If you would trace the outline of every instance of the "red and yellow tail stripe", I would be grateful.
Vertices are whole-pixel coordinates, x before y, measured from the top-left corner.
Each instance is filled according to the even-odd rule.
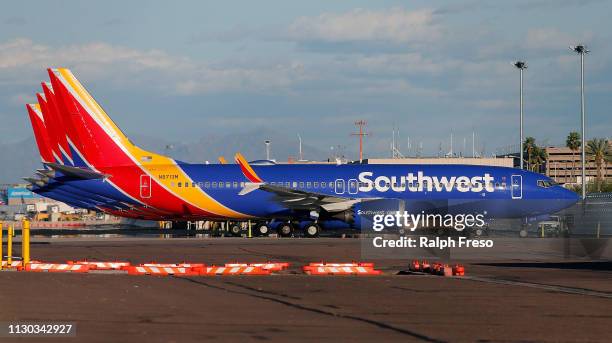
[[[243,173],[251,182],[258,183],[262,183],[263,181],[256,173],[249,164],[246,160],[241,153],[236,153],[235,158],[236,163],[239,165]]]
[[[82,129],[80,133],[85,154],[96,158],[90,162],[99,170],[114,175],[113,179],[117,185],[133,196],[137,196],[146,203],[157,208],[170,210],[174,213],[178,213],[218,217],[249,218],[248,215],[232,210],[217,201],[199,187],[179,188],[171,187],[174,182],[195,182],[177,164],[174,160],[165,156],[145,151],[133,145],[68,69],[52,69],[49,74],[58,80],[64,87],[66,94],[70,98],[67,105],[74,106],[82,121],[81,126],[85,125],[89,132]],[[152,186],[153,197],[145,199],[141,197],[138,183],[139,177],[144,174],[150,176],[153,181]],[[176,178],[165,178],[160,175],[176,175]]]

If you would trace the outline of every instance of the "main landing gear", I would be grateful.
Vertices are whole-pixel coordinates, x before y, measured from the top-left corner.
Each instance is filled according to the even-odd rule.
[[[267,236],[270,232],[270,228],[267,223],[262,223],[258,225],[257,224],[255,231],[255,235],[258,236]]]
[[[242,230],[242,229],[239,223],[231,223],[229,227],[229,230],[232,236],[239,237],[241,236]]]
[[[292,234],[294,230],[293,225],[289,222],[283,222],[278,228],[278,232],[279,236],[284,237],[290,237]]]
[[[304,230],[304,236],[308,238],[314,238],[318,237],[321,231],[321,227],[316,223],[310,223],[305,226],[303,232]]]

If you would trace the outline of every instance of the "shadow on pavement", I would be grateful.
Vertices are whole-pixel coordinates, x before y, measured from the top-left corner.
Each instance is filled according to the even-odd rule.
[[[477,263],[474,265],[515,268],[544,268],[557,269],[580,270],[589,270],[612,271],[612,261],[595,261],[591,262],[526,262],[522,263],[518,262],[498,263]]]

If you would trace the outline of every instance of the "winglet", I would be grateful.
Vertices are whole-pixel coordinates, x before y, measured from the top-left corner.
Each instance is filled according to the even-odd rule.
[[[240,167],[243,173],[251,182],[256,183],[262,183],[263,181],[255,172],[246,160],[240,153],[236,153],[235,158],[236,163],[239,164]]]
[[[223,157],[225,156],[219,156],[218,159],[221,165],[222,164],[227,164],[227,160]]]

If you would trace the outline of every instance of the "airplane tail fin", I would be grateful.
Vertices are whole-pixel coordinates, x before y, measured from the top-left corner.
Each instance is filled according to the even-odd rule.
[[[56,148],[60,156],[65,163],[71,165],[75,165],[71,151],[67,140],[67,126],[59,112],[57,105],[57,100],[50,83],[43,83],[41,85],[46,99],[44,111],[46,112],[46,116],[53,122],[53,135],[55,136]]]
[[[35,138],[36,142],[42,162],[45,163],[53,162],[55,159],[52,151],[47,128],[45,124],[41,109],[39,104],[27,104],[26,106],[31,123]]]
[[[167,157],[141,149],[134,145],[110,118],[104,110],[87,91],[70,70],[64,68],[48,69],[48,71],[55,94],[56,103],[62,118],[68,129],[68,141],[71,148],[86,165],[95,167],[102,166],[140,165],[149,163],[170,164],[174,162]]]

